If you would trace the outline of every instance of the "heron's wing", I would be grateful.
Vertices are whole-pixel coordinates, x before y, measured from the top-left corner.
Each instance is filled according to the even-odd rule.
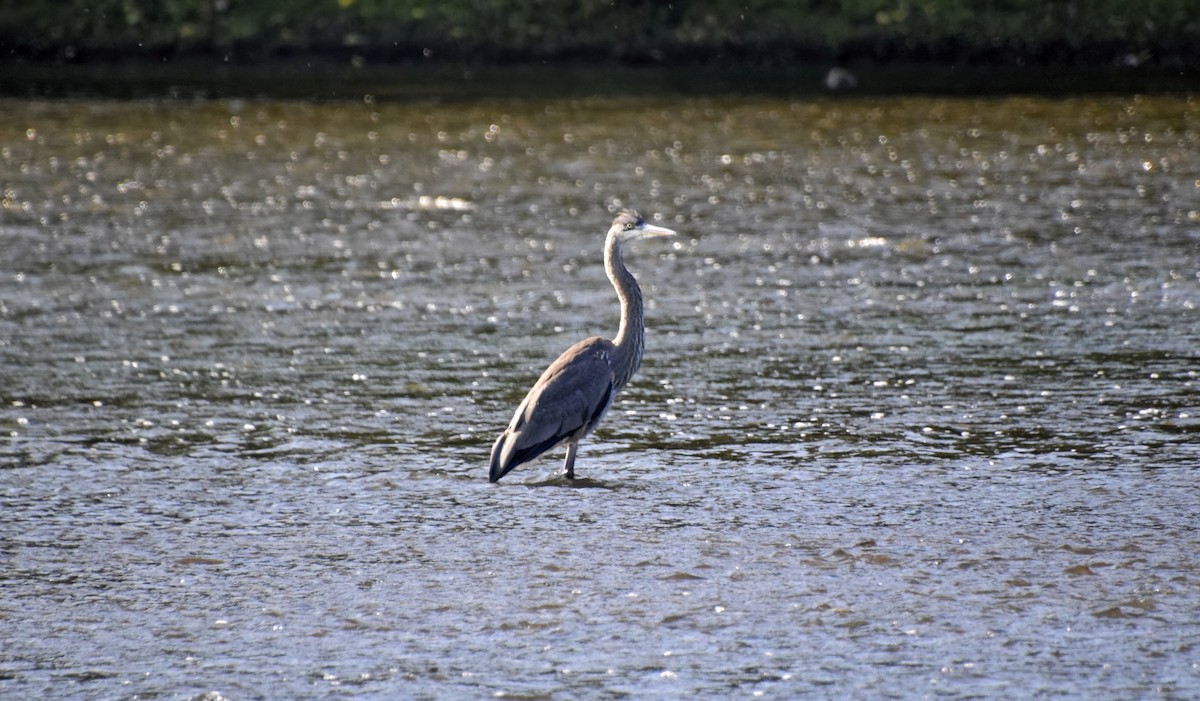
[[[566,441],[583,434],[597,423],[612,401],[614,378],[611,362],[613,347],[610,341],[598,337],[585,340],[571,347],[547,368],[519,406],[508,428],[497,443],[493,453],[493,472],[500,470],[498,478],[518,464],[528,461]]]

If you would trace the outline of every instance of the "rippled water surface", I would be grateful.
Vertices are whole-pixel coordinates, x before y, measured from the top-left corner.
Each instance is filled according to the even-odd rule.
[[[489,99],[420,102],[3,100],[0,145],[0,695],[9,698],[151,699],[452,698],[1197,698],[1200,681],[1200,104],[1194,96],[1157,97],[804,99],[744,98]],[[627,256],[649,299],[646,362],[596,435],[582,445],[575,487],[558,478],[561,454],[487,483],[489,446],[544,365],[578,338],[616,332],[617,306],[599,257],[614,206],[634,206],[681,237],[645,243]]]

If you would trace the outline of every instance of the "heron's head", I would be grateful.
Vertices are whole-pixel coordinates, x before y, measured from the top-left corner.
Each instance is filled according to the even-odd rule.
[[[649,224],[634,210],[627,209],[621,211],[615,219],[608,235],[615,237],[621,244],[645,238],[669,236],[673,236],[676,232],[670,229]]]

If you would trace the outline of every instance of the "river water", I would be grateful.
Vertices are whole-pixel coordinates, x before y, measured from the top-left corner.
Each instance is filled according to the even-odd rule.
[[[2,99],[0,132],[0,697],[73,699],[1164,698],[1200,697],[1200,99],[1181,93],[1151,96],[793,98],[757,96],[492,97],[440,100]],[[580,453],[575,486],[560,478],[561,453],[488,484],[489,447],[542,367],[578,338],[615,333],[618,307],[599,258],[603,235],[618,206],[633,206],[680,237],[642,243],[626,257],[647,294],[647,353],[642,369]]]

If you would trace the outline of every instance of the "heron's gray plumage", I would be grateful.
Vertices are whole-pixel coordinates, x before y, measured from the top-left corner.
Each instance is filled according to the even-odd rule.
[[[623,265],[624,243],[648,236],[670,236],[674,231],[649,225],[633,210],[624,210],[616,218],[606,237],[604,253],[606,271],[616,290],[621,306],[621,322],[614,341],[593,337],[573,345],[545,370],[518,407],[510,424],[497,440],[492,450],[489,478],[494,483],[517,466],[564,444],[568,445],[565,467],[568,479],[574,477],[573,465],[579,441],[596,427],[616,396],[640,366],[644,347],[644,321],[641,291],[634,277]]]

